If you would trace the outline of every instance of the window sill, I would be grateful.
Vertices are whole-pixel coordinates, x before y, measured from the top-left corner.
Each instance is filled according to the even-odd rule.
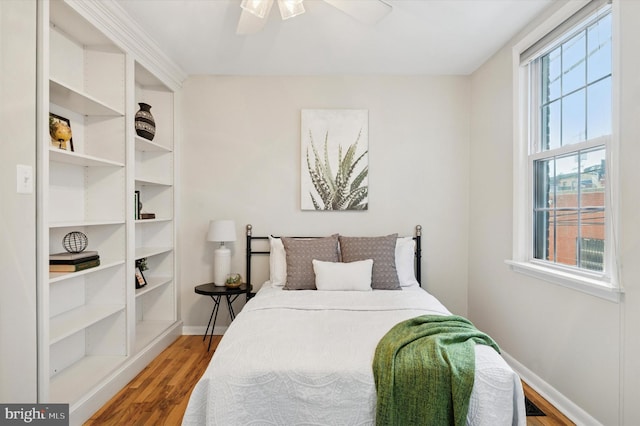
[[[563,271],[556,270],[532,263],[510,260],[505,260],[505,262],[513,271],[565,287],[580,291],[584,293],[604,299],[612,302],[619,303],[622,297],[623,289],[612,287],[610,283],[600,280],[582,276]]]

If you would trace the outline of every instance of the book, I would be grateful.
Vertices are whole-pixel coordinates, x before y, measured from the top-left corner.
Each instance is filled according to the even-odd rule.
[[[140,213],[140,219],[155,219],[155,213]]]
[[[79,253],[72,253],[66,252],[51,254],[49,255],[50,260],[64,260],[68,261],[82,259],[86,259],[90,257],[98,255],[98,251],[84,251]]]
[[[49,266],[49,272],[75,272],[96,267],[100,265],[100,259],[95,259],[84,262],[76,264],[55,264]]]
[[[51,265],[73,265],[86,262],[89,261],[99,259],[99,255],[95,254],[97,255],[77,259],[67,260],[50,260],[49,263]]]
[[[140,207],[141,209],[140,200],[140,191],[136,190],[134,196],[134,206],[135,210],[134,219],[139,221],[140,217]]]

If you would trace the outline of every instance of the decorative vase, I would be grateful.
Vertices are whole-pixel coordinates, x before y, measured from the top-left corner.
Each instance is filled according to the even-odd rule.
[[[155,121],[153,116],[150,111],[151,106],[143,102],[139,103],[140,109],[135,115],[135,127],[137,135],[151,141],[155,135]]]

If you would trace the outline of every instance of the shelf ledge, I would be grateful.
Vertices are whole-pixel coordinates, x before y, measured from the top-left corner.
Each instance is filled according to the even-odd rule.
[[[147,285],[139,289],[136,289],[135,294],[136,298],[162,287],[172,282],[172,276],[146,276]]]
[[[49,149],[49,157],[50,161],[73,165],[89,167],[125,167],[124,163],[109,160],[89,155],[59,149],[52,146]]]
[[[125,220],[81,220],[77,221],[53,222],[49,223],[49,228],[62,228],[71,227],[78,228],[76,227],[98,226],[121,225],[125,224]]]
[[[141,152],[164,152],[168,153],[172,152],[172,149],[138,136],[135,136],[135,150]]]
[[[94,116],[105,116],[120,117],[125,115],[123,111],[113,108],[98,100],[92,96],[70,87],[65,84],[54,79],[49,80],[50,101],[65,108],[83,115]]]
[[[125,307],[122,303],[122,305],[84,305],[58,315],[50,319],[50,345],[54,344],[94,324],[110,316],[119,312],[124,311]]]
[[[75,272],[49,272],[49,284],[89,274],[93,273],[124,264],[124,260],[118,260],[120,261],[102,262],[101,260],[101,265],[99,266]]]
[[[169,246],[165,247],[140,247],[136,248],[135,254],[135,258],[138,259],[151,256],[167,253],[172,251],[174,247]]]
[[[75,403],[88,394],[92,388],[96,386],[98,380],[102,380],[106,376],[117,368],[127,360],[127,357],[118,355],[92,355],[84,357],[67,368],[51,377],[51,400],[63,402],[71,404],[71,410],[73,410]]]
[[[135,184],[137,185],[148,186],[163,186],[168,187],[172,186],[172,184],[168,182],[166,182],[159,178],[145,177],[146,178],[140,177],[136,177],[135,180]]]

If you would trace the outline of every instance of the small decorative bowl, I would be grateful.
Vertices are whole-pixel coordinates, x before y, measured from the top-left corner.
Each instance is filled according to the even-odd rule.
[[[226,279],[225,286],[228,288],[237,288],[241,286],[242,284],[242,278],[240,274],[229,274]]]

